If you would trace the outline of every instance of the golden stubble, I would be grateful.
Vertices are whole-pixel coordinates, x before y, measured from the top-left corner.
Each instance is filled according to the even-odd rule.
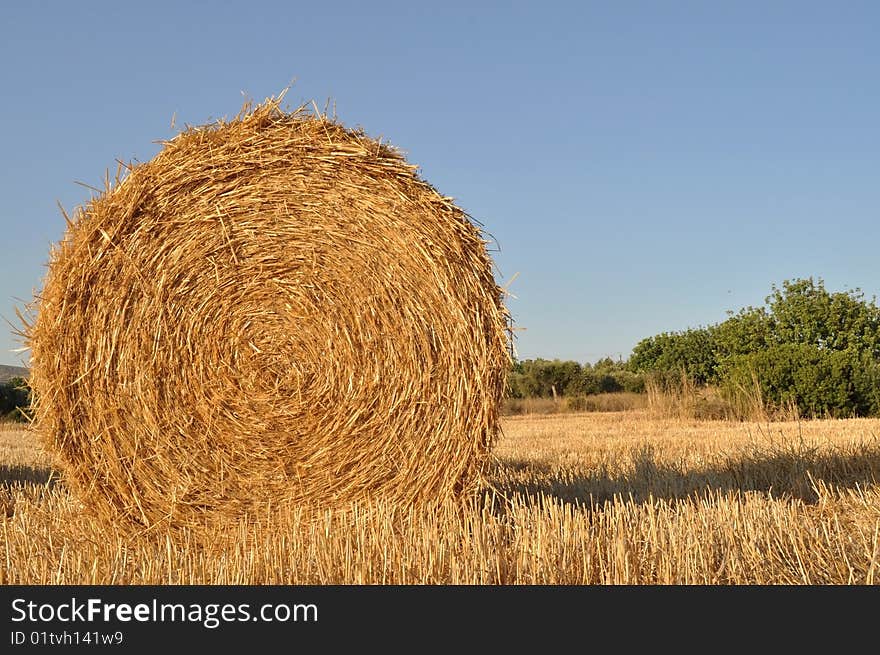
[[[429,511],[378,502],[315,514],[284,505],[228,524],[202,530],[152,531],[136,536],[98,520],[71,495],[63,482],[50,479],[46,456],[25,432],[8,430],[0,434],[0,459],[5,463],[1,502],[8,507],[0,525],[0,572],[5,583],[210,584],[876,584],[880,565],[880,442],[880,419],[861,419],[774,423],[657,420],[640,411],[506,418],[488,475],[492,486],[475,503],[444,503]]]

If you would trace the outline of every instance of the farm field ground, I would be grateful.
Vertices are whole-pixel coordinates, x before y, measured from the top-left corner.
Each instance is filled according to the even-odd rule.
[[[0,426],[0,582],[8,584],[817,584],[877,584],[880,580],[880,418],[764,423],[655,419],[645,410],[506,417],[487,479],[494,490],[463,506],[403,510],[361,505],[310,517],[295,508],[284,508],[203,533],[154,531],[136,536],[93,520],[52,472],[51,462],[32,434],[10,425]]]

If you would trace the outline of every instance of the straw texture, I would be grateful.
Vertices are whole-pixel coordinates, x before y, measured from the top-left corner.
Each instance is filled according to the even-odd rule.
[[[62,241],[53,251],[33,322],[26,327],[36,401],[35,425],[69,483],[97,514],[151,527],[162,521],[182,526],[264,510],[282,501],[323,508],[374,498],[401,505],[443,500],[475,491],[498,428],[498,408],[508,364],[509,322],[481,232],[457,206],[424,181],[397,151],[316,112],[283,110],[278,97],[242,111],[235,119],[184,130],[150,161],[129,168],[75,214]]]

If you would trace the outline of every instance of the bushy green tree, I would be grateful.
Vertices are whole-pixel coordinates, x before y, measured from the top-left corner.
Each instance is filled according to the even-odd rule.
[[[30,392],[26,382],[23,378],[16,377],[11,379],[5,383],[0,385],[0,417],[20,421],[25,421],[25,414],[30,406]]]
[[[518,361],[508,378],[509,395],[514,398],[533,397],[549,397],[565,395],[569,389],[576,386],[581,374],[581,367],[579,363],[572,361],[539,359]]]
[[[710,328],[698,328],[678,332],[664,333],[644,339],[636,345],[629,360],[630,370],[641,373],[657,372],[678,374],[682,371],[698,384],[705,384],[716,379],[718,363],[716,353],[714,333]]]
[[[773,324],[772,317],[764,307],[757,308],[749,306],[736,313],[730,312],[727,320],[710,328],[713,335],[716,360],[719,364],[731,356],[743,355],[759,351],[777,342],[773,330]]]
[[[848,350],[867,353],[880,360],[880,310],[873,300],[867,302],[861,289],[831,293],[826,290],[823,279],[809,278],[783,282],[781,287],[773,286],[773,292],[766,299],[772,319],[772,333],[775,344],[808,344],[823,349],[838,351]]]
[[[794,404],[802,415],[816,417],[830,416],[839,417],[868,414],[872,409],[871,399],[866,397],[857,389],[856,374],[859,367],[859,358],[851,351],[838,351],[819,348],[816,344],[777,344],[761,351],[732,357],[725,366],[724,389],[730,397],[754,393],[754,385],[758,383],[763,401],[779,408]]]
[[[644,380],[642,376],[627,369],[626,364],[606,358],[593,364],[570,361],[538,359],[516,361],[512,366],[508,376],[508,396],[514,398],[539,397],[567,397],[624,391],[644,392]]]
[[[695,383],[719,383],[730,393],[745,386],[753,386],[756,378],[765,400],[778,405],[795,403],[803,414],[820,415],[880,414],[880,311],[874,299],[868,300],[860,289],[842,292],[828,292],[822,279],[807,278],[784,281],[781,286],[773,285],[763,307],[747,307],[736,313],[730,312],[727,320],[707,328],[662,334],[642,340],[635,348],[629,366],[636,372],[666,374],[684,371]]]
[[[868,354],[864,353],[855,360],[853,368],[853,378],[854,392],[859,406],[864,408],[864,415],[880,416],[880,361]]]

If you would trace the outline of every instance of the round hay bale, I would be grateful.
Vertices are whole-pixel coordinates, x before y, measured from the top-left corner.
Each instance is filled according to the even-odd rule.
[[[509,359],[509,319],[481,233],[465,213],[423,180],[396,150],[307,109],[281,110],[278,98],[242,111],[235,119],[186,130],[167,143],[151,161],[131,167],[78,211],[52,256],[33,322],[25,329],[31,352],[36,427],[70,485],[97,514],[152,526],[163,520],[181,526],[265,509],[283,502],[322,508],[377,498],[394,505],[443,500],[476,490],[498,427],[498,409]]]

